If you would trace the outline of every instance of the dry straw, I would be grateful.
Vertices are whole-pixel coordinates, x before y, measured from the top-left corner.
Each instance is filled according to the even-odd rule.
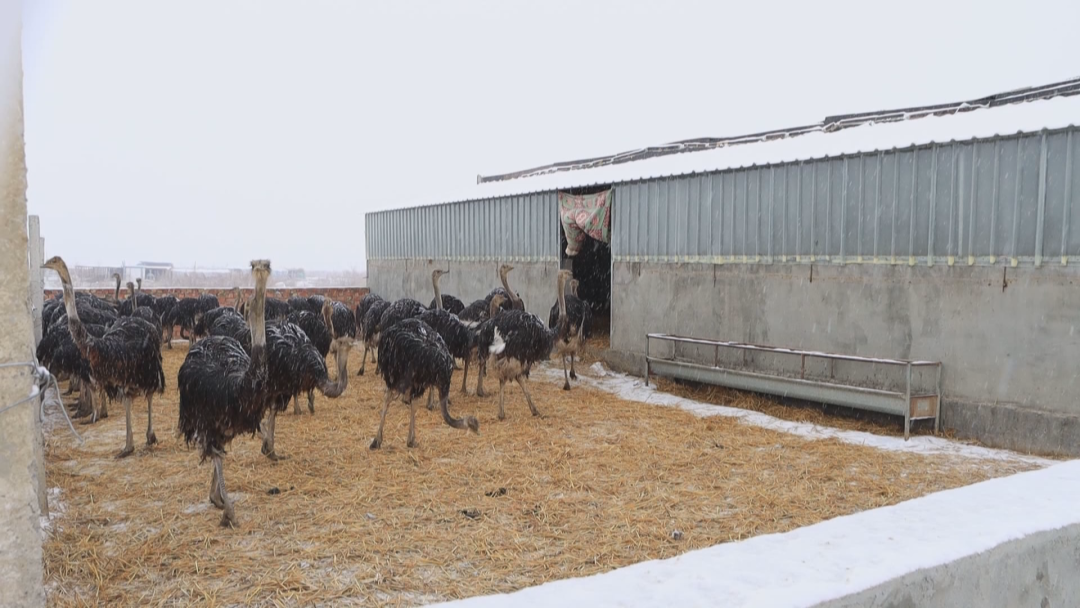
[[[793,528],[1022,470],[1026,465],[1005,462],[977,463],[888,452],[831,441],[811,441],[720,417],[701,419],[676,409],[629,402],[580,386],[564,393],[559,383],[533,382],[533,396],[545,418],[532,418],[517,387],[507,386],[507,421],[496,421],[496,397],[461,397],[459,371],[452,395],[452,413],[477,415],[481,424],[479,436],[449,428],[436,413],[418,409],[418,449],[406,449],[407,409],[398,402],[388,416],[384,450],[369,451],[383,392],[379,378],[352,376],[346,395],[335,401],[317,395],[315,415],[279,416],[276,449],[292,458],[275,464],[260,454],[258,439],[238,438],[226,458],[225,478],[236,502],[239,529],[218,528],[219,513],[207,501],[211,469],[173,435],[177,414],[176,374],[187,348],[164,351],[168,392],[154,403],[160,444],[118,462],[111,458],[122,444],[123,418],[116,415],[85,429],[86,445],[80,448],[65,434],[53,433],[47,446],[49,485],[60,486],[63,508],[46,543],[47,595],[54,606],[124,605],[155,606],[410,605],[512,590],[553,580],[593,574],[645,560],[669,557],[694,549]],[[781,406],[744,396],[732,404],[776,413]],[[145,424],[145,410],[136,406],[135,424]],[[360,356],[354,352],[349,365],[354,375]]]

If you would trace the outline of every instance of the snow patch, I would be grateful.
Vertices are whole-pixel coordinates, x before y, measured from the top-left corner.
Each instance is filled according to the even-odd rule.
[[[1013,451],[970,445],[940,437],[926,436],[912,436],[907,442],[901,437],[884,436],[861,431],[845,430],[808,423],[783,420],[763,413],[691,400],[660,391],[653,386],[645,386],[642,379],[606,370],[600,379],[579,375],[579,382],[616,396],[624,400],[678,408],[701,417],[722,416],[738,418],[743,423],[788,433],[812,439],[836,439],[842,442],[890,451],[931,455],[950,455],[973,459],[1022,462],[1044,467],[1054,465],[1059,461],[1021,454]],[[547,366],[542,370],[552,380],[563,382],[562,371]]]

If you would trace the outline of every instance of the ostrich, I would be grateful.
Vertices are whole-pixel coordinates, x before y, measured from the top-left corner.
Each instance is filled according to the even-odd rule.
[[[271,321],[280,321],[285,319],[292,309],[287,302],[276,298],[268,297],[264,303],[264,311],[265,319]],[[247,302],[240,305],[239,311],[246,319],[248,312]]]
[[[331,318],[332,307],[328,299],[322,310],[324,322],[331,328],[332,342],[331,347],[337,366],[337,379],[331,382],[324,358],[299,326],[286,322],[273,324],[267,327],[268,393],[272,402],[264,425],[262,453],[274,460],[281,459],[274,451],[274,435],[277,413],[286,409],[289,399],[303,392],[309,393],[309,411],[314,414],[313,392],[316,388],[328,398],[339,398],[348,386],[347,359],[353,340],[339,336],[334,332]]]
[[[315,294],[307,297],[307,309],[314,313],[321,316],[322,307],[326,297],[320,294]]]
[[[364,318],[367,312],[373,304],[378,301],[383,301],[383,298],[377,294],[370,292],[362,296],[360,303],[356,306],[354,316],[358,331],[358,338],[362,340],[364,338],[363,329]]]
[[[60,275],[71,335],[80,352],[89,361],[92,377],[103,386],[110,398],[120,395],[124,401],[126,420],[126,445],[116,458],[122,458],[134,453],[132,430],[131,399],[139,395],[146,396],[148,408],[147,446],[157,442],[152,423],[152,403],[154,393],[164,393],[165,382],[161,352],[161,331],[143,319],[136,317],[119,317],[99,339],[89,334],[79,317],[68,268],[60,257],[54,255],[42,267],[52,269]]]
[[[180,326],[180,338],[189,340],[189,346],[194,339],[192,335],[196,322],[197,316],[220,306],[219,300],[215,295],[203,294],[195,298],[181,298],[172,310],[172,315],[165,319],[162,324],[166,331],[166,339],[171,342],[174,326]]]
[[[361,365],[357,375],[364,375],[368,352],[377,349],[379,336],[378,331],[378,324],[383,314],[390,306],[390,302],[379,298],[371,303],[364,315],[362,326],[362,333],[364,341],[364,351]],[[375,355],[372,355],[373,361],[375,361]]]
[[[410,423],[407,446],[411,448],[418,446],[415,436],[415,406],[412,401],[431,387],[439,391],[441,413],[445,422],[453,428],[471,430],[478,433],[479,423],[475,417],[469,416],[463,419],[453,419],[448,410],[448,398],[453,370],[453,358],[438,333],[424,322],[415,318],[408,318],[390,326],[381,332],[379,343],[379,370],[387,387],[379,427],[375,437],[370,445],[371,450],[382,447],[385,419],[394,395],[399,395],[410,408]]]
[[[489,356],[488,368],[500,379],[498,420],[505,420],[504,401],[505,383],[513,379],[521,387],[533,416],[540,416],[526,387],[526,381],[533,363],[547,359],[550,355],[555,342],[564,338],[568,331],[565,297],[565,282],[570,276],[570,270],[560,270],[557,279],[559,310],[558,328],[548,329],[541,319],[530,313],[519,310],[504,311],[493,316],[479,328],[478,348],[482,356]]]
[[[562,360],[564,371],[564,390],[570,390],[569,380],[576,380],[577,376],[574,367],[575,356],[580,357],[584,350],[587,337],[587,329],[591,320],[591,308],[575,294],[579,282],[573,278],[569,283],[569,293],[565,295],[565,303],[568,326],[568,332],[556,343],[555,348]],[[559,315],[559,304],[557,300],[550,310],[548,324],[548,328],[557,328]],[[567,372],[566,359],[569,358],[569,377],[566,376]]]
[[[151,306],[152,302],[144,300],[145,304],[139,304],[139,297],[140,295],[132,282],[128,282],[129,297],[123,304],[132,304],[129,308],[129,316],[141,318],[150,323],[155,329],[158,336],[159,343],[162,335],[162,328],[156,314]]]
[[[293,312],[302,311],[309,311],[308,300],[302,296],[296,295],[291,295],[286,301]]]
[[[115,286],[112,301],[115,305],[119,305],[121,301],[120,300],[120,293],[122,277],[119,273],[113,273],[112,276],[115,282]]]
[[[235,306],[219,306],[210,310],[196,314],[196,320],[192,331],[194,340],[200,339],[209,335],[209,329],[219,317],[226,315],[233,315],[240,316],[241,301],[241,291],[239,287],[235,287]]]
[[[503,264],[499,268],[499,276],[502,284],[502,288],[497,288],[491,291],[486,298],[489,303],[494,296],[501,295],[506,299],[501,307],[505,310],[525,310],[524,303],[510,287],[508,283],[508,273],[514,269],[513,265]]]
[[[72,418],[81,418],[88,417],[82,424],[91,424],[108,415],[104,400],[99,398],[98,407],[95,407],[93,395],[98,389],[92,378],[89,361],[82,355],[73,339],[69,329],[66,313],[62,317],[62,323],[51,327],[44,335],[36,350],[36,356],[39,362],[59,379],[68,378],[69,388],[65,394],[70,395],[78,381],[80,394]],[[101,325],[83,323],[87,333],[96,338],[102,338],[107,328]]]
[[[166,327],[166,318],[172,308],[176,306],[177,302],[179,301],[177,297],[173,295],[167,295],[156,298],[153,307],[153,308],[164,330]],[[172,348],[171,340],[167,342],[167,348],[171,350]]]
[[[478,367],[476,395],[480,397],[486,397],[487,394],[483,386],[483,380],[486,374],[486,370],[489,357],[489,353],[479,347],[479,334],[482,323],[471,328],[474,334],[474,340],[477,351]],[[490,319],[504,312],[505,297],[500,294],[496,294],[488,305],[489,309],[484,316],[485,322]]]
[[[467,326],[454,314],[443,309],[442,304],[446,299],[440,295],[439,279],[450,271],[438,269],[432,272],[432,283],[435,295],[433,301],[436,308],[423,312],[419,318],[436,331],[442,339],[451,355],[456,359],[461,358],[464,362],[464,370],[462,384],[462,393],[467,394],[467,376],[470,360],[473,356],[476,343],[474,332]],[[429,393],[427,406],[429,410],[433,409],[432,397],[434,392],[434,387]]]
[[[388,307],[382,314],[375,331],[376,335],[374,340],[379,341],[379,333],[391,327],[401,321],[410,318],[415,318],[427,310],[419,301],[409,298],[403,298],[396,301]]]
[[[271,271],[269,260],[253,260],[251,266],[255,281],[253,316],[250,328],[250,355],[234,338],[213,335],[190,348],[178,374],[179,404],[178,432],[184,435],[187,445],[197,444],[201,449],[200,463],[210,456],[213,464],[209,501],[223,510],[221,526],[236,526],[236,520],[232,502],[225,490],[222,460],[226,446],[235,436],[246,433],[255,434],[270,402],[268,392],[268,357],[266,343],[264,299],[267,281]]]
[[[436,294],[427,308],[433,310],[440,308],[454,315],[459,315],[465,308],[465,304],[459,299],[449,294],[443,294],[436,288]],[[449,274],[449,270],[441,271],[441,274]]]
[[[305,308],[301,310],[295,310],[286,317],[287,322],[300,327],[324,359],[330,350],[333,339],[330,330],[321,316],[315,314]],[[313,389],[308,391],[309,410],[313,412],[314,395]],[[294,414],[300,415],[301,411],[298,398],[294,395]]]
[[[133,282],[129,281],[126,285],[128,290],[128,298],[120,302],[117,310],[120,316],[131,316],[138,307],[148,307],[152,309],[156,299],[152,295],[139,293],[139,290]]]
[[[334,328],[338,336],[343,338],[346,337],[353,340],[357,337],[356,319],[352,310],[342,302],[326,300],[330,302],[332,309],[332,317]]]

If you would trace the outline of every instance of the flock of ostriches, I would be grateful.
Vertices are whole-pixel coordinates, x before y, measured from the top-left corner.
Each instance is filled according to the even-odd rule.
[[[363,375],[370,350],[387,390],[372,450],[382,446],[385,418],[393,398],[398,395],[411,409],[407,446],[416,447],[414,399],[428,392],[427,408],[433,411],[433,395],[437,391],[443,420],[453,428],[479,431],[476,417],[454,418],[448,411],[452,372],[460,359],[464,365],[461,391],[465,393],[470,362],[477,365],[476,395],[485,396],[482,379],[490,372],[499,380],[499,420],[505,420],[504,387],[511,380],[519,384],[533,416],[541,415],[528,392],[527,381],[532,364],[548,359],[554,350],[563,361],[565,391],[576,376],[573,359],[582,353],[591,312],[576,295],[576,284],[568,270],[558,271],[556,300],[546,322],[525,310],[524,303],[509,286],[507,276],[513,266],[503,265],[498,269],[502,285],[466,307],[458,298],[440,292],[438,279],[449,271],[434,270],[432,280],[435,296],[428,307],[410,297],[390,302],[371,292],[354,309],[321,296],[291,297],[286,301],[265,297],[271,268],[268,259],[250,262],[256,288],[250,301],[242,302],[239,287],[235,307],[221,307],[216,296],[203,295],[196,298],[154,297],[129,281],[127,298],[120,300],[120,275],[112,300],[74,291],[67,266],[59,256],[42,265],[59,273],[64,293],[46,303],[42,312],[43,336],[36,357],[56,377],[70,381],[66,394],[79,390],[74,416],[88,425],[107,416],[107,401],[121,399],[126,415],[126,442],[117,459],[134,453],[131,399],[146,397],[148,411],[146,445],[157,443],[153,427],[152,399],[166,387],[161,348],[170,348],[174,326],[191,345],[176,378],[179,395],[178,434],[213,462],[209,501],[223,510],[222,525],[237,524],[232,503],[225,489],[222,460],[226,447],[237,434],[261,434],[263,454],[275,460],[274,431],[276,417],[293,399],[295,413],[300,414],[299,395],[306,394],[309,411],[314,414],[314,390],[332,399],[341,396],[348,386],[347,360],[351,347],[362,343],[364,351],[359,375]],[[336,380],[331,378],[325,358],[332,352],[337,368]]]

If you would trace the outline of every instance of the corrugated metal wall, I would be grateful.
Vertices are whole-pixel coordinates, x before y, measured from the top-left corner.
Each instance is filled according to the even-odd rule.
[[[376,212],[365,214],[367,260],[418,259],[448,259],[460,261],[558,261],[559,238],[557,220],[557,202],[555,193],[536,194]]]
[[[614,261],[737,263],[771,262],[898,263],[952,263],[976,265],[1080,262],[1080,230],[1072,225],[1080,222],[1080,129],[1069,130],[939,144],[909,149],[729,171],[698,176],[659,179],[616,185],[612,223],[612,252]]]

